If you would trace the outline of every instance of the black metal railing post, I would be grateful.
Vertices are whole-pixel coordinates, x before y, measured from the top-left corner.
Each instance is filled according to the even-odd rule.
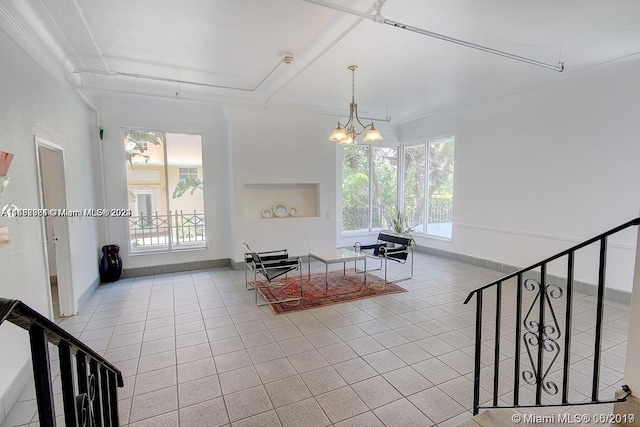
[[[100,383],[101,391],[104,422],[105,425],[108,426],[112,425],[111,416],[111,402],[109,396],[110,391],[109,388],[109,376],[106,367],[100,365]]]
[[[108,373],[109,383],[108,381],[109,389],[110,412],[111,426],[119,426],[119,416],[117,394],[117,387],[122,387],[121,382],[121,378],[114,371],[109,371]]]
[[[70,426],[75,425],[78,419],[75,395],[73,372],[71,347],[67,342],[61,341],[58,348],[60,363],[61,384],[62,388],[63,404],[65,420],[65,425]]]
[[[522,326],[522,300],[523,278],[523,274],[519,273],[517,276],[516,305],[516,322],[514,343],[515,345],[514,372],[513,406],[519,406],[520,375],[520,362],[521,348]]]
[[[541,275],[540,280],[538,283],[538,302],[539,306],[538,323],[538,351],[537,358],[536,381],[536,393],[535,400],[537,406],[541,404],[543,380],[544,362],[544,351],[545,329],[545,303],[546,299],[545,295],[546,289],[546,264],[541,265]]]
[[[607,238],[605,235],[600,241],[599,264],[597,297],[596,318],[595,333],[594,352],[592,392],[592,401],[597,401],[599,393],[600,366],[602,339],[603,318],[604,304],[604,297],[606,272]]]
[[[568,253],[567,268],[566,302],[565,311],[565,331],[564,350],[563,373],[563,381],[562,404],[568,404],[570,362],[571,358],[571,340],[572,318],[574,269],[574,260],[575,252]]]
[[[500,356],[500,340],[501,318],[502,292],[502,281],[496,285],[496,308],[495,331],[494,356],[494,372],[493,395],[493,405],[498,406],[499,386],[499,378]]]
[[[483,310],[482,289],[476,293],[476,325],[475,338],[476,342],[475,351],[474,376],[473,414],[475,415],[479,414],[478,413],[480,390],[481,360],[481,348],[482,326],[482,308]]]
[[[92,410],[95,427],[102,427],[102,420],[103,416],[102,411],[102,403],[100,381],[100,375],[98,363],[95,359],[91,359],[90,364],[89,362],[90,372],[89,381],[90,403],[92,403]]]
[[[32,352],[32,362],[34,373],[34,380],[36,392],[39,421],[41,426],[55,426],[56,422],[55,411],[53,399],[52,382],[50,366],[48,342],[47,333],[44,328],[38,325],[32,325],[29,331],[30,341]]]
[[[85,426],[88,420],[90,426],[91,424],[91,416],[93,409],[89,400],[90,386],[88,368],[85,354],[79,351],[76,356],[76,366],[77,376],[78,394],[76,400],[78,415],[78,425]]]

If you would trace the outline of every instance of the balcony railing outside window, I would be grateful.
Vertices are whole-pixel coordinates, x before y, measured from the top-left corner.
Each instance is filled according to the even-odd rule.
[[[343,207],[343,229],[348,230],[369,230],[369,209],[366,207]],[[429,224],[452,224],[452,212],[453,202],[452,198],[434,198],[433,202],[429,206]],[[373,209],[373,224],[382,224],[384,228],[388,228],[388,216],[392,214],[385,212],[385,206],[379,205]],[[413,224],[409,218],[410,226],[415,226],[414,232],[421,232],[424,228],[423,224]]]
[[[177,211],[166,213],[140,213],[129,218],[129,225],[131,245],[135,248],[151,249],[155,247],[160,247],[167,246],[170,240],[174,248],[176,245],[187,246],[204,246],[206,241],[206,235],[205,218],[204,213]]]

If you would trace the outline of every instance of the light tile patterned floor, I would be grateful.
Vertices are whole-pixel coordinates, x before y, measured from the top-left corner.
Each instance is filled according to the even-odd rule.
[[[127,279],[101,286],[76,316],[62,320],[61,325],[99,352],[123,371],[125,387],[119,390],[121,425],[244,426],[449,426],[471,422],[475,304],[461,305],[469,291],[503,275],[497,272],[456,261],[417,253],[414,279],[398,282],[410,292],[368,299],[284,315],[274,316],[268,307],[255,307],[253,292],[245,290],[244,272],[223,268]],[[587,400],[593,357],[591,347],[594,298],[576,294],[574,306],[576,317],[573,326],[571,396],[576,399]],[[603,397],[611,397],[621,384],[625,353],[628,307],[610,302],[606,307],[601,376]],[[513,379],[513,304],[506,298],[514,292],[505,287],[501,348],[500,400],[509,401]],[[37,423],[33,387],[30,383],[1,427]],[[493,355],[493,318],[487,317],[483,331],[482,401],[489,399],[493,376],[490,360]],[[393,265],[389,278],[406,276],[406,267]],[[324,265],[313,261],[311,269],[324,272]],[[521,396],[531,396],[531,389],[523,386]],[[492,312],[491,297],[487,297],[487,313]],[[53,387],[59,392],[59,376]],[[557,365],[549,373],[557,376]]]

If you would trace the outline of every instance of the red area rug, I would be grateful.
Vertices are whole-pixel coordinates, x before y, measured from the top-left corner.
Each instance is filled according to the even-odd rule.
[[[325,274],[313,274],[309,280],[307,275],[303,273],[302,280],[298,274],[275,280],[271,283],[272,287],[267,287],[268,283],[264,281],[249,282],[253,285],[257,285],[259,293],[269,302],[293,298],[300,296],[300,286],[302,286],[302,300],[270,304],[272,311],[276,314],[286,313],[351,301],[359,299],[408,291],[394,283],[385,283],[383,279],[367,273],[367,284],[364,283],[364,275],[350,272],[343,276],[341,271],[329,272],[328,283],[328,288],[325,293]]]

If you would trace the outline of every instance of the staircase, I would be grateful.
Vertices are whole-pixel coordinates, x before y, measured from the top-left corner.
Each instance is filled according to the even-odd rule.
[[[55,345],[58,350],[58,360],[61,380],[64,415],[64,425],[69,426],[119,426],[117,388],[124,386],[121,372],[101,356],[53,322],[20,301],[0,298],[0,325],[6,320],[28,331],[29,335],[39,422],[42,427],[56,426],[56,418],[53,391],[52,372],[58,372],[50,366],[49,345]]]
[[[609,237],[626,229],[640,225],[640,218],[636,218],[544,260],[494,281],[471,292],[465,300],[465,305],[475,298],[476,307],[475,326],[475,355],[473,411],[474,416],[469,425],[491,425],[492,418],[498,425],[513,424],[511,417],[541,412],[554,415],[556,419],[532,418],[528,420],[520,419],[522,424],[573,422],[573,418],[558,420],[558,416],[570,416],[584,414],[580,410],[567,408],[582,406],[586,412],[587,405],[609,404],[608,414],[612,413],[614,404],[625,402],[632,392],[625,385],[614,395],[601,380],[602,343],[606,339],[603,325],[605,317],[604,304],[608,241]],[[580,283],[575,278],[578,265],[582,266],[591,253],[597,254],[597,278],[594,307],[587,310],[574,308],[574,293]],[[575,356],[574,345],[582,352],[580,363],[571,363]],[[590,332],[594,339],[584,342],[585,331]],[[565,272],[559,275],[548,273],[551,269]],[[580,383],[581,393],[570,392]],[[581,341],[574,340],[574,336],[581,336]],[[606,414],[608,409],[604,408],[600,413]],[[478,416],[479,410],[489,410],[482,413]],[[585,350],[590,356],[584,358]]]

